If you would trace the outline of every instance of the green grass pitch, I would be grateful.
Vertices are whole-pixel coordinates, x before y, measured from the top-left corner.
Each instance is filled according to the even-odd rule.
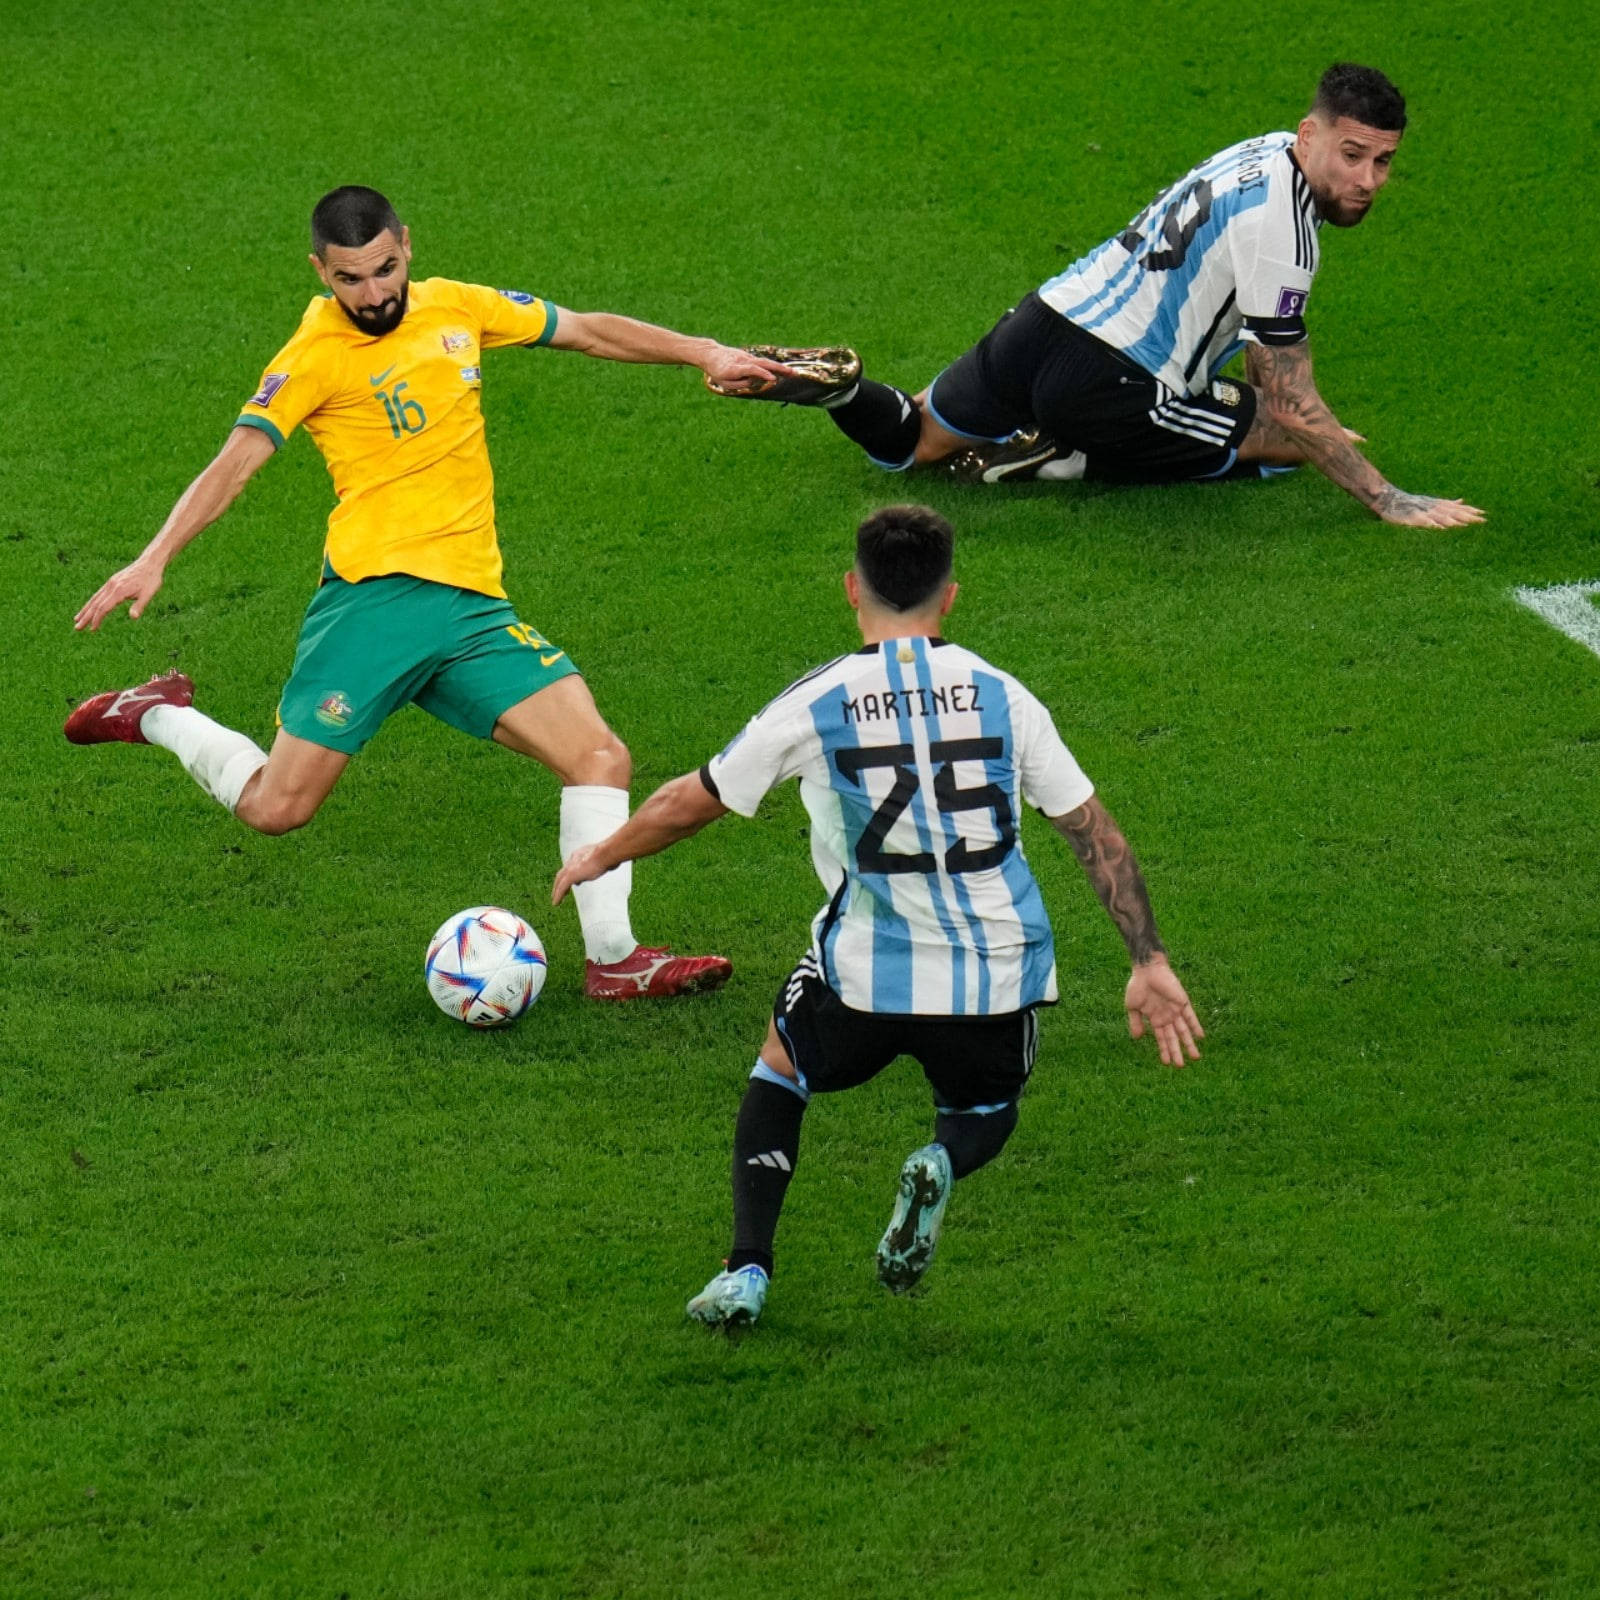
[[[12,6],[1,37],[0,520],[0,1595],[34,1597],[1590,1596],[1600,1590],[1595,805],[1600,778],[1600,660],[1511,601],[1512,587],[1600,580],[1591,156],[1600,122],[1592,6],[1376,5],[1256,14],[1226,4],[894,6],[381,4],[236,6]],[[1489,522],[1453,535],[1385,529],[1315,474],[1258,486],[983,492],[878,475],[817,416],[715,400],[692,374],[509,351],[487,358],[485,399],[513,601],[577,659],[637,760],[637,792],[702,761],[794,674],[852,644],[838,580],[859,515],[890,498],[927,497],[957,522],[962,593],[950,630],[1037,689],[1142,855],[1165,936],[1210,1032],[1203,1063],[1173,1074],[1122,1032],[1122,949],[1060,841],[1030,821],[1024,837],[1057,926],[1062,993],[1011,1149],[958,1192],[925,1293],[891,1302],[870,1264],[902,1155],[926,1136],[926,1094],[911,1067],[811,1111],[765,1322],[736,1344],[684,1325],[681,1308],[725,1248],[728,1137],[769,1003],[819,899],[792,790],[637,870],[636,926],[651,939],[731,954],[738,976],[720,995],[649,1012],[581,1002],[575,917],[548,909],[557,807],[547,774],[408,711],[382,732],[308,831],[274,842],[237,827],[160,752],[69,749],[57,729],[74,698],[182,663],[217,717],[264,739],[316,572],[330,486],[303,438],[178,562],[146,619],[75,637],[74,609],[159,526],[310,296],[304,219],[324,188],[360,180],[390,191],[415,234],[416,267],[742,341],[855,342],[876,374],[920,386],[1012,303],[1209,151],[1297,118],[1320,69],[1341,57],[1382,65],[1408,93],[1413,119],[1390,187],[1360,230],[1328,234],[1311,319],[1321,388],[1397,484],[1486,506]],[[447,913],[489,899],[530,915],[552,952],[547,995],[516,1029],[478,1037],[438,1016],[421,987],[422,947]]]

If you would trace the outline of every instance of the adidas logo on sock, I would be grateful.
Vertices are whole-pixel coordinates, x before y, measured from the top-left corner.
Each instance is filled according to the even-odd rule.
[[[782,1150],[775,1150],[770,1152],[753,1156],[747,1159],[747,1165],[757,1165],[786,1172],[792,1171],[791,1164]]]

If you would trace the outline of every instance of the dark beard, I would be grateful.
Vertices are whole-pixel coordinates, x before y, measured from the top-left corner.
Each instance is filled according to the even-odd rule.
[[[362,333],[375,337],[380,337],[390,332],[400,324],[408,310],[409,290],[409,280],[402,286],[398,295],[373,308],[363,308],[357,313],[340,303],[348,318]]]
[[[1312,192],[1318,214],[1323,221],[1342,228],[1354,227],[1360,223],[1370,211],[1372,202],[1368,201],[1365,206],[1348,207]]]

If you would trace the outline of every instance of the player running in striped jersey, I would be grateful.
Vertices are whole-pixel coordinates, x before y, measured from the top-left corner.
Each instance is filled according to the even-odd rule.
[[[76,627],[94,631],[125,602],[137,619],[160,588],[171,558],[226,511],[253,475],[302,423],[326,459],[339,501],[330,516],[320,585],[307,613],[270,754],[192,707],[193,683],[180,673],[92,697],[75,710],[64,730],[73,743],[154,743],[173,751],[208,794],[260,833],[281,834],[309,822],[349,764],[391,713],[410,701],[472,736],[491,739],[546,766],[562,783],[559,835],[562,854],[610,833],[627,815],[631,761],[567,654],[517,617],[502,586],[491,472],[479,399],[482,351],[516,344],[574,350],[614,361],[694,365],[718,381],[782,379],[786,368],[743,351],[614,315],[567,311],[531,294],[436,279],[410,280],[410,236],[384,195],[349,185],[324,196],[312,213],[312,263],[324,286],[244,407],[221,452],[181,497],[161,530],[135,561],[110,577],[77,613]],[[636,943],[628,916],[629,880],[625,874],[577,899],[586,951],[585,993],[606,1001],[665,996],[719,986],[732,970],[723,957],[684,957]]]
[[[879,465],[891,470],[941,462],[958,477],[987,482],[1040,478],[1151,482],[1255,476],[1309,462],[1387,522],[1440,529],[1482,520],[1483,512],[1460,501],[1408,493],[1388,482],[1355,446],[1361,437],[1343,428],[1315,389],[1304,313],[1320,261],[1320,226],[1355,227],[1385,183],[1406,122],[1404,99],[1382,73],[1342,63],[1327,70],[1298,129],[1245,140],[1203,162],[1151,201],[1124,229],[1028,296],[916,398],[892,386],[864,380],[853,351],[758,350],[810,376],[715,387],[724,394],[816,404]],[[1222,378],[1222,368],[1243,347],[1245,382]]]
[[[895,1293],[911,1287],[928,1268],[952,1185],[995,1158],[1012,1132],[1037,1045],[1036,1008],[1057,1000],[1052,928],[1017,834],[1022,804],[1037,806],[1071,845],[1125,942],[1134,968],[1124,995],[1132,1035],[1152,1029],[1163,1061],[1175,1067],[1197,1057],[1202,1028],[1163,951],[1141,875],[1124,837],[1067,748],[1043,705],[1016,679],[939,633],[953,600],[950,524],[926,507],[895,507],[875,513],[858,529],[855,565],[844,581],[865,645],[791,684],[703,768],[664,785],[612,836],[572,855],[555,881],[553,897],[690,835],[730,810],[751,817],[770,788],[796,776],[811,820],[813,861],[831,897],[813,923],[811,948],[782,988],[738,1115],[733,1152],[733,1239],[725,1267],[688,1306],[689,1316],[712,1325],[755,1320],[765,1300],[780,1209],[797,1160],[801,1121],[811,1095],[859,1086],[903,1053],[919,1061],[935,1093],[934,1139],[904,1162],[894,1214],[878,1248],[878,1276]]]

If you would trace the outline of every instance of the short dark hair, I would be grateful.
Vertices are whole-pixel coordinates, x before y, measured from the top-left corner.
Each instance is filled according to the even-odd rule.
[[[311,216],[312,250],[321,258],[330,244],[346,248],[358,248],[369,243],[387,229],[399,240],[403,225],[388,199],[376,190],[358,185],[346,185],[329,192],[316,203]]]
[[[1375,129],[1400,132],[1407,126],[1404,96],[1388,78],[1376,69],[1349,63],[1337,63],[1327,69],[1319,82],[1311,110],[1331,120],[1343,116]]]
[[[950,523],[936,511],[921,505],[897,505],[876,511],[862,522],[857,532],[856,559],[857,570],[875,598],[899,613],[915,609],[933,597],[948,580],[951,572],[954,534]]]

